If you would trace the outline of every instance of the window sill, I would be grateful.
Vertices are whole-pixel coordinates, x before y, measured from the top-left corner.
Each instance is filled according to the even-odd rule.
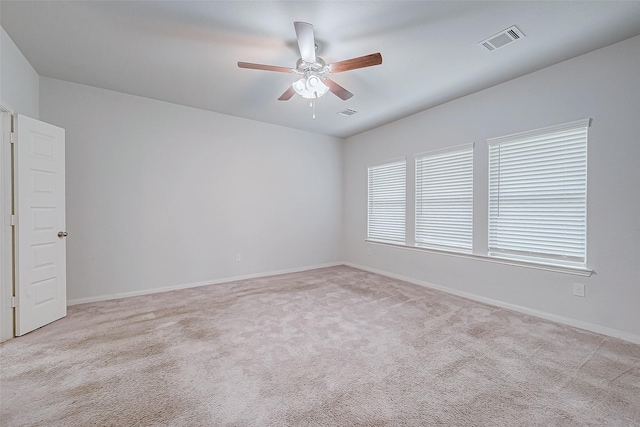
[[[401,244],[384,242],[365,239],[366,243],[403,249],[437,254],[442,255],[469,259],[500,264],[527,268],[548,271],[585,277],[589,277],[596,273],[593,270],[587,269],[534,263],[486,256],[473,254],[468,254],[407,245]]]

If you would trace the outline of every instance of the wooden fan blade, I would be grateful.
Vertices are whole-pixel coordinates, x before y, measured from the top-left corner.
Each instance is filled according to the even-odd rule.
[[[343,100],[347,100],[353,96],[353,94],[338,84],[331,80],[325,77],[324,82],[329,88],[329,92],[330,91],[337,96]]]
[[[304,22],[294,22],[294,25],[297,37],[298,44],[302,60],[308,63],[316,63],[315,46],[315,41],[313,27],[311,24]]]
[[[287,73],[291,73],[295,71],[290,68],[284,67],[267,65],[251,63],[243,62],[238,62],[238,67],[242,68],[251,69],[271,71]]]
[[[378,65],[382,64],[382,57],[380,53],[376,53],[338,62],[329,65],[330,69],[332,73],[337,73],[351,70],[361,68]]]
[[[278,99],[278,100],[283,101],[289,100],[296,92],[291,85]]]

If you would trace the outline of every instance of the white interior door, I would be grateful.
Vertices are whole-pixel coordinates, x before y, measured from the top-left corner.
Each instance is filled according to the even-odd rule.
[[[15,290],[16,298],[15,326],[16,336],[20,336],[60,318],[66,316],[66,246],[65,197],[65,130],[19,114],[17,118],[14,164],[15,168],[14,191],[16,214],[15,260],[16,264]]]

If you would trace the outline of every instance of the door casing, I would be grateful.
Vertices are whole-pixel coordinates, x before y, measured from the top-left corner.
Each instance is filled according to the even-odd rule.
[[[1,217],[0,238],[0,343],[14,337],[14,311],[12,307],[12,298],[14,294],[14,286],[13,230],[11,223],[11,216],[13,212],[12,200],[13,184],[11,131],[12,121],[11,109],[0,104],[0,213]]]

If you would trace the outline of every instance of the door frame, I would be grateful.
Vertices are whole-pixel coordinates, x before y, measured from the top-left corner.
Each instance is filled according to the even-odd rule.
[[[10,222],[13,211],[13,149],[11,141],[13,110],[5,105],[0,104],[0,127],[1,131],[0,138],[0,187],[1,191],[0,204],[1,223],[0,232],[0,269],[1,273],[0,282],[0,343],[14,337],[14,309],[12,305],[14,294],[14,229]]]

